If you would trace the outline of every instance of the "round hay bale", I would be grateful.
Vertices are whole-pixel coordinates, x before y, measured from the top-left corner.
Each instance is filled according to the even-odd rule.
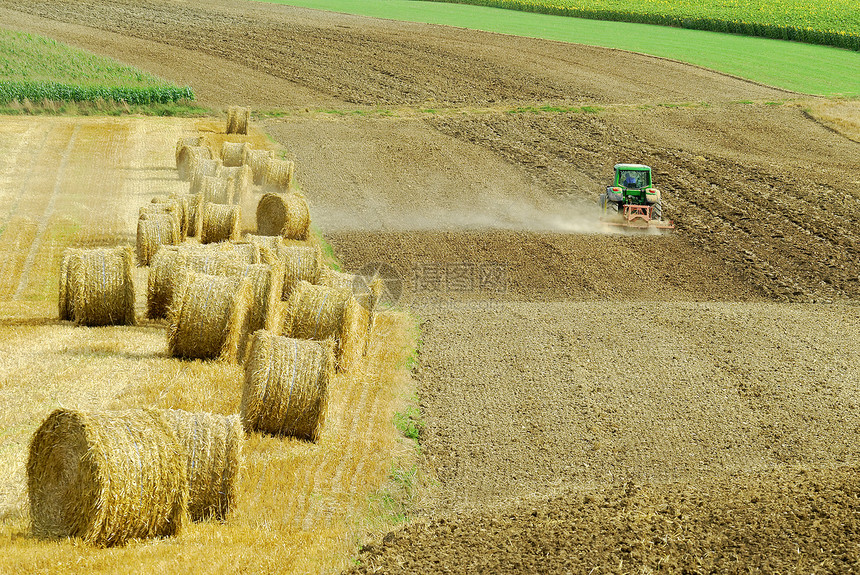
[[[186,199],[187,211],[186,215],[187,219],[187,237],[193,236],[199,238],[201,234],[202,222],[202,215],[204,202],[204,198],[202,194],[185,194],[182,196]]]
[[[180,202],[174,200],[170,200],[163,203],[152,203],[143,205],[139,209],[139,219],[149,219],[153,216],[162,215],[170,215],[175,217],[179,227],[180,241],[185,238],[187,230],[187,219],[183,226],[183,211]]]
[[[230,240],[237,240],[240,236],[240,206],[214,203],[205,203],[204,205],[200,241],[204,243],[220,242]]]
[[[363,320],[361,308],[349,290],[313,285],[305,281],[299,281],[294,286],[286,303],[282,308],[281,331],[285,336],[318,341],[333,339],[336,343],[337,370],[342,371],[349,371],[357,364],[364,353],[366,330]]]
[[[171,356],[189,359],[216,359],[235,363],[243,352],[247,337],[252,293],[250,281],[245,278],[216,276],[188,271],[175,295],[169,312],[168,351]]]
[[[130,245],[113,248],[101,248],[82,250],[71,254],[67,263],[66,311],[78,325],[94,326],[111,325],[135,325],[135,295],[132,275],[133,255]]]
[[[59,320],[74,321],[74,310],[72,294],[70,287],[68,270],[70,266],[70,261],[74,258],[79,258],[81,253],[86,250],[78,248],[65,248],[60,266],[58,304]]]
[[[377,308],[382,294],[383,284],[381,279],[377,277],[370,278],[355,274],[337,271],[323,266],[320,280],[320,284],[340,289],[346,289],[352,292],[356,300],[359,304],[365,317],[366,327],[368,336],[366,341],[367,345],[375,323]],[[367,351],[365,346],[365,356]]]
[[[333,376],[335,362],[331,343],[322,343],[280,336],[263,330],[253,333],[246,365],[240,412],[245,430],[300,438],[316,442],[320,436],[325,420],[328,401],[328,388]]]
[[[177,167],[179,178],[184,181],[189,181],[197,168],[197,164],[202,160],[212,160],[212,153],[208,146],[203,145],[195,146],[184,145],[177,154]]]
[[[293,193],[287,194],[267,193],[262,196],[258,204],[256,213],[257,223],[257,231],[258,235],[281,236],[288,239],[303,240],[307,238],[310,222],[309,208],[303,194]]]
[[[79,537],[86,543],[104,547],[124,544],[132,539],[175,536],[187,521],[188,482],[181,448],[172,430],[161,413],[150,409],[95,413],[56,409],[39,427],[31,440],[27,465],[27,483],[33,532],[36,537],[45,538]]]
[[[160,249],[152,259],[148,276],[147,295],[147,317],[151,319],[161,319],[167,317],[169,308],[172,304],[174,294],[188,270],[213,275],[229,275],[226,270],[260,262],[258,252],[252,244],[223,242],[214,244],[173,246]]]
[[[248,132],[248,128],[250,117],[250,108],[234,106],[228,108],[228,113],[226,131],[227,134],[239,134],[246,135]]]
[[[270,158],[266,163],[263,181],[263,186],[278,192],[288,192],[291,188],[294,175],[294,164],[292,161],[275,158]]]
[[[190,137],[184,137],[178,139],[175,147],[175,153],[177,165],[178,168],[179,162],[179,157],[181,149],[185,146],[193,147],[204,146],[204,140],[203,136],[192,136]]]
[[[214,177],[219,177],[223,169],[220,158],[211,160],[201,160],[196,166],[196,168],[190,180],[189,193],[194,194],[203,192],[203,178],[207,176]]]
[[[274,158],[274,151],[270,150],[256,150],[249,147],[243,151],[243,164],[251,167],[254,185],[262,185],[266,174],[268,161]]]
[[[277,253],[281,246],[285,245],[282,236],[266,236],[251,234],[245,234],[244,240],[254,244],[261,248],[264,248],[273,254],[277,254]]]
[[[252,302],[249,323],[249,331],[253,332],[259,329],[276,329],[275,321],[277,304],[281,301],[283,276],[283,268],[278,264],[273,265],[265,264],[252,264],[239,267],[229,266],[225,273],[234,274],[249,280],[252,287]]]
[[[200,193],[203,197],[205,203],[229,204],[233,203],[232,193],[233,191],[230,181],[220,176],[202,176],[200,179]]]
[[[239,142],[235,143],[231,142],[224,142],[222,146],[221,155],[222,162],[225,167],[237,167],[243,165],[244,152],[251,147],[247,142]]]
[[[297,242],[286,243],[281,236],[266,236],[247,234],[244,239],[259,246],[261,250],[261,257],[264,263],[280,262],[283,267],[284,273],[282,300],[287,300],[295,283],[302,280],[312,284],[322,284],[323,260],[323,254],[319,247]],[[266,255],[274,256],[268,260]]]
[[[231,203],[238,205],[243,205],[250,193],[252,184],[252,172],[250,167],[242,165],[238,167],[232,167],[222,168],[221,177],[227,180],[227,187],[230,188],[228,194],[232,201]]]
[[[179,217],[181,234],[183,239],[187,236],[188,226],[188,202],[186,194],[173,194],[169,196],[159,195],[152,198],[151,203],[158,206],[167,206],[166,212],[174,211]]]
[[[323,256],[321,251],[318,247],[310,246],[292,246],[283,246],[277,253],[284,266],[284,277],[282,299],[286,301],[289,297],[294,286],[300,281],[305,281],[312,284],[320,284]]]
[[[202,521],[210,519],[224,520],[236,498],[240,477],[242,450],[244,434],[240,415],[218,415],[205,412],[191,413],[181,410],[163,410],[162,414],[172,429],[183,451],[189,488],[188,509],[192,521]]]
[[[142,266],[148,266],[153,256],[162,245],[178,245],[182,240],[179,220],[176,214],[168,213],[143,213],[138,221],[137,236],[137,254],[138,264]]]

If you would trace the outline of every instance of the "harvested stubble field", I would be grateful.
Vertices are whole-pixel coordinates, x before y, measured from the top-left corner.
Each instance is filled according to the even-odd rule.
[[[426,484],[412,511],[417,521],[365,549],[358,572],[644,572],[653,571],[846,572],[857,569],[858,447],[860,443],[860,239],[858,235],[860,143],[847,136],[859,117],[856,101],[839,107],[682,64],[621,52],[227,0],[181,4],[164,1],[77,2],[0,2],[4,22],[110,55],[127,55],[130,64],[190,86],[205,104],[224,107],[236,103],[286,111],[263,125],[285,148],[319,225],[347,270],[382,261],[398,271],[406,288],[403,300],[422,318],[422,348],[415,370],[425,426],[421,433]],[[636,161],[653,165],[678,231],[674,236],[627,237],[597,234],[590,207],[615,162]],[[9,350],[36,336],[25,348],[40,382],[56,376],[63,363],[38,361],[37,348],[61,349],[59,328],[44,320],[24,337],[20,320],[9,320]],[[34,543],[15,543],[17,567],[45,556]],[[612,74],[634,67],[643,82],[620,85]],[[254,558],[274,551],[261,543],[244,540]],[[213,571],[235,568],[230,547]],[[821,108],[841,109],[836,118],[814,119]],[[65,142],[59,141],[43,151],[61,158]],[[229,89],[213,69],[238,79]],[[588,105],[595,113],[551,111]],[[62,387],[59,397],[89,397]],[[296,541],[312,536],[299,528]],[[22,236],[12,251],[32,240]]]

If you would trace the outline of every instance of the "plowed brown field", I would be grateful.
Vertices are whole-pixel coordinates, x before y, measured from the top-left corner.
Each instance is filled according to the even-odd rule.
[[[142,1],[0,0],[0,22],[117,57],[175,81],[191,84],[203,103],[216,107],[239,103],[283,112],[261,123],[293,156],[315,220],[349,270],[385,262],[397,271],[404,289],[400,301],[421,319],[424,339],[416,372],[425,424],[421,437],[429,486],[417,505],[415,523],[366,547],[357,570],[371,572],[856,572],[860,418],[860,175],[860,145],[816,122],[805,111],[807,98],[690,66],[641,55],[425,25],[405,24],[234,0]],[[608,235],[596,224],[593,202],[617,161],[651,164],[678,232],[671,236]],[[623,66],[646,80],[634,85],[617,82],[614,71]]]

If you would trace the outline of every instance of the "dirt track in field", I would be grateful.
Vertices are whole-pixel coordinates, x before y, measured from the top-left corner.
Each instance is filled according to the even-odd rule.
[[[203,103],[216,107],[239,103],[287,112],[262,124],[292,155],[314,217],[349,270],[382,261],[399,272],[408,304],[423,321],[423,346],[416,374],[426,423],[422,439],[432,486],[420,505],[421,521],[365,550],[364,568],[394,572],[491,571],[522,572],[688,570],[857,570],[856,475],[860,437],[860,324],[859,145],[807,118],[798,96],[677,63],[613,51],[228,0],[189,2],[0,1],[0,21],[117,57],[194,88]],[[591,207],[614,163],[625,160],[651,164],[678,230],[674,237],[602,235]],[[512,111],[543,106],[600,106],[599,113]],[[611,72],[624,65],[651,79],[635,85],[618,82]]]

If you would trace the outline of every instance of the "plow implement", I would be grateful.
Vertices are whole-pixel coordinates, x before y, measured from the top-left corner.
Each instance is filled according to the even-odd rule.
[[[653,207],[648,205],[640,205],[628,204],[623,206],[623,211],[611,214],[606,214],[600,218],[601,222],[607,225],[636,230],[647,230],[651,229],[666,230],[674,230],[675,227],[672,221],[668,220],[655,219],[653,216]]]

